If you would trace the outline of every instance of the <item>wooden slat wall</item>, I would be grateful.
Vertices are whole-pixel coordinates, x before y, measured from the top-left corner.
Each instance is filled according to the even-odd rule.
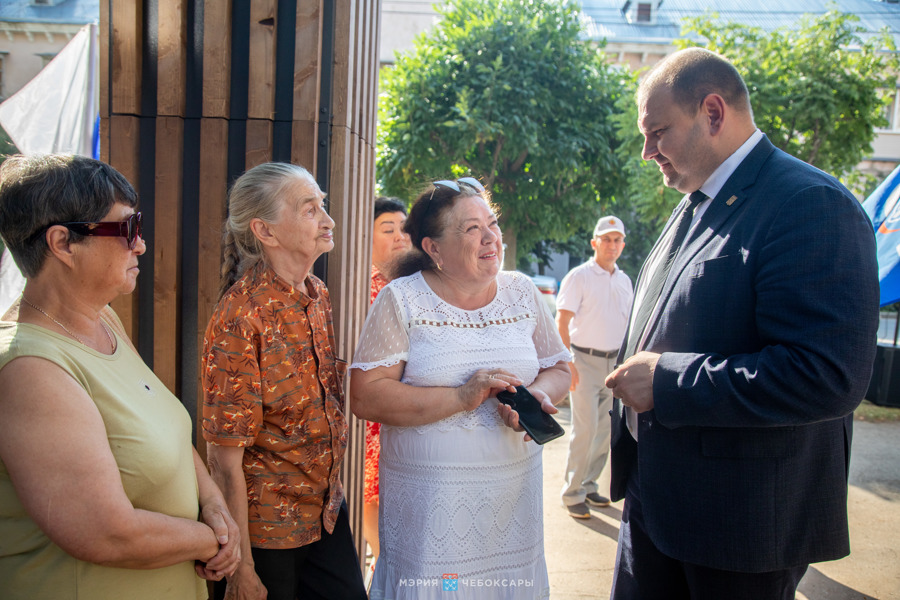
[[[350,361],[367,310],[374,183],[374,158],[380,0],[111,0],[101,3],[101,157],[121,171],[140,192],[148,252],[142,259],[138,292],[113,304],[148,363],[196,418],[201,389],[199,372],[203,333],[218,296],[222,228],[228,185],[246,169],[269,160],[289,160],[318,175],[336,223],[336,247],[327,257],[326,281],[333,301],[338,355]],[[364,425],[348,412],[351,434],[344,470],[345,489],[361,560],[364,556],[361,521],[364,442]]]
[[[341,44],[335,47],[334,62],[331,193],[333,197],[352,198],[351,202],[332,204],[332,215],[339,224],[340,235],[329,260],[341,264],[342,268],[329,270],[328,287],[335,299],[335,319],[349,326],[340,328],[340,346],[352,351],[368,306],[354,300],[368,295],[371,254],[371,234],[374,199],[374,158],[376,101],[376,76],[378,65],[378,17],[381,8],[377,3],[361,1],[343,1],[337,3],[335,14],[335,29]],[[348,468],[355,470],[363,468],[364,446],[364,423],[354,419]],[[348,495],[362,495],[362,478],[349,481]]]

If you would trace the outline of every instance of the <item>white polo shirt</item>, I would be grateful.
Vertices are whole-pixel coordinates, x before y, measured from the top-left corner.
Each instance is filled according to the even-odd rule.
[[[618,350],[622,342],[625,334],[633,297],[633,289],[631,279],[616,266],[612,274],[601,267],[592,259],[569,272],[562,280],[557,298],[557,310],[566,310],[575,314],[569,324],[570,342],[578,346],[603,351]]]

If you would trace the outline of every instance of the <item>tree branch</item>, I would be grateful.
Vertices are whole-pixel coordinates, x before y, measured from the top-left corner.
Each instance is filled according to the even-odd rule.
[[[497,138],[492,159],[492,165],[490,173],[488,176],[488,183],[492,185],[495,175],[498,171],[498,165],[502,148],[503,148],[505,140],[505,136],[501,135],[497,137]]]
[[[808,157],[809,164],[815,166],[820,147],[823,142],[821,134],[821,124],[820,119],[814,119],[814,136],[812,141],[810,154]]]
[[[471,164],[463,157],[456,158],[451,152],[449,147],[440,135],[432,131],[429,137],[432,143],[439,146],[444,156],[450,160],[460,164],[468,168],[470,172],[477,173],[477,171],[472,164]]]
[[[510,167],[510,172],[518,172],[521,168],[529,154],[529,150],[526,148],[516,159]]]

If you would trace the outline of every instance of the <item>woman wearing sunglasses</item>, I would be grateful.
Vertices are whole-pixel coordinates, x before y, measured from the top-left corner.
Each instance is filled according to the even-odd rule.
[[[548,414],[557,412],[553,405],[566,395],[571,378],[566,363],[572,359],[559,337],[554,321],[535,286],[522,274],[500,271],[504,252],[496,215],[482,184],[471,177],[453,181],[437,181],[415,201],[405,226],[415,249],[396,279],[384,288],[371,307],[351,367],[351,407],[358,417],[382,423],[380,475],[380,556],[375,569],[370,599],[441,599],[445,590],[454,590],[454,598],[528,599],[550,597],[543,549],[541,448],[521,433],[516,412],[496,401],[496,393],[524,384]]]
[[[4,599],[206,599],[205,579],[219,579],[233,572],[239,560],[239,529],[229,514],[223,497],[191,444],[192,425],[188,413],[137,355],[108,305],[118,295],[133,292],[138,271],[138,257],[145,252],[135,191],[122,175],[106,164],[86,157],[53,156],[9,157],[0,170],[0,234],[27,280],[23,295],[0,321],[0,411],[4,416],[0,436],[0,592]]]

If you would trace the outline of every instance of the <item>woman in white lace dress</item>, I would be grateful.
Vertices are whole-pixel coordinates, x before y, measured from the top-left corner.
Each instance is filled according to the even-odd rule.
[[[458,180],[437,182],[416,200],[405,227],[417,252],[402,276],[390,283],[373,303],[351,365],[351,406],[356,416],[381,423],[380,504],[379,524],[381,548],[370,595],[372,600],[446,598],[445,591],[454,591],[452,598],[533,599],[550,597],[543,546],[541,448],[520,431],[517,414],[496,401],[496,392],[524,384],[550,414],[569,389],[571,356],[558,335],[553,319],[531,281],[520,273],[500,271],[504,252],[497,218],[480,183],[471,177]]]

